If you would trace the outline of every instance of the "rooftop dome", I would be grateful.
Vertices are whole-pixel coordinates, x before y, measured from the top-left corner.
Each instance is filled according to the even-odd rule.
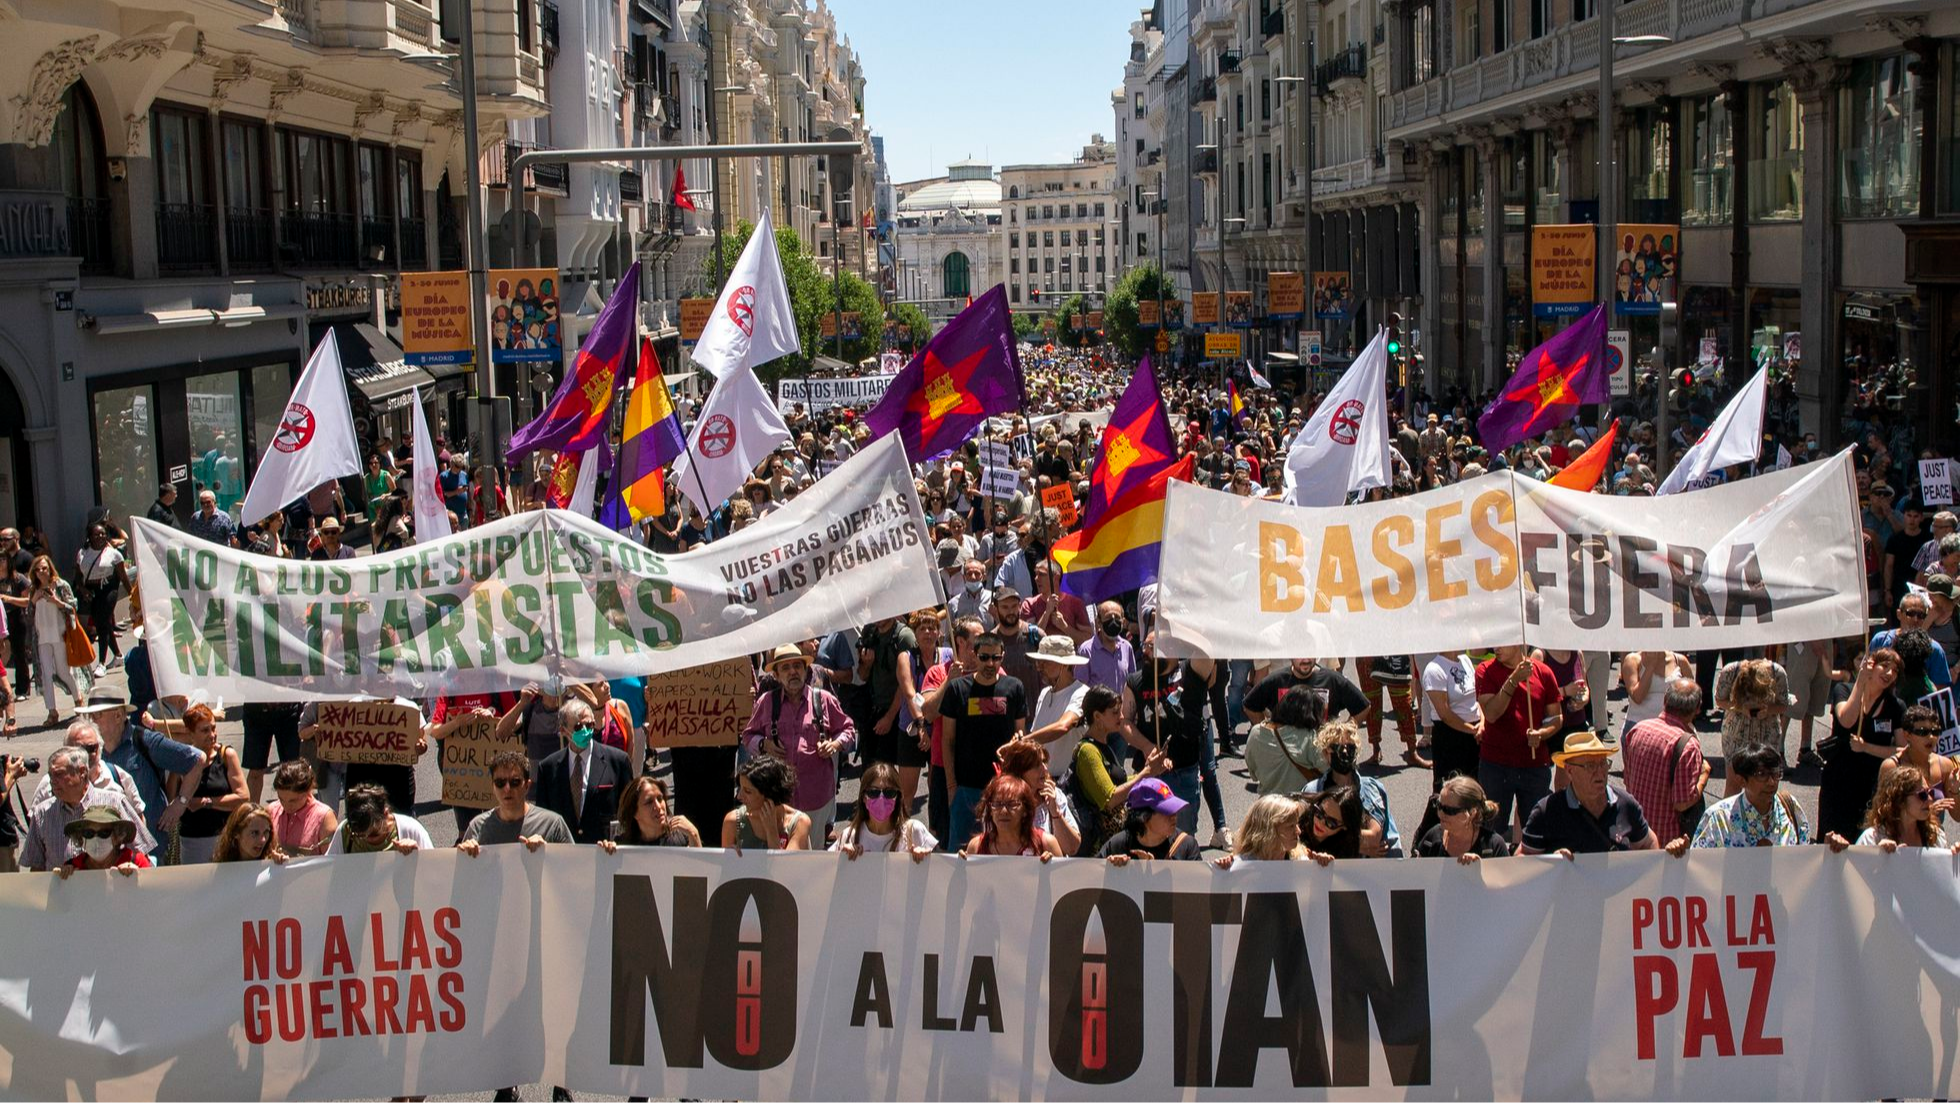
[[[898,205],[899,213],[923,213],[959,207],[969,210],[997,210],[1001,204],[1002,189],[999,183],[991,177],[991,167],[975,161],[950,166],[949,178],[925,186],[906,196]]]

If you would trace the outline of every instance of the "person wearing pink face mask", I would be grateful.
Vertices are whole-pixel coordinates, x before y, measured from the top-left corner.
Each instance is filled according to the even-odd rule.
[[[861,776],[859,798],[848,821],[841,826],[830,849],[841,852],[853,861],[867,851],[908,852],[915,863],[922,861],[938,847],[938,841],[922,822],[901,816],[899,809],[899,776],[897,768],[887,763],[873,763]]]

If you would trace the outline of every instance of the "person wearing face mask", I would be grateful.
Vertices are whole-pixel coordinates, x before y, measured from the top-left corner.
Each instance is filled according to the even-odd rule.
[[[56,870],[64,881],[76,870],[114,870],[128,877],[138,869],[150,868],[152,864],[145,854],[135,846],[136,823],[108,805],[98,805],[89,808],[65,827],[65,832],[76,853]]]
[[[1129,641],[1124,638],[1125,618],[1121,603],[1105,600],[1097,608],[1097,630],[1095,635],[1077,648],[1077,654],[1086,661],[1076,672],[1077,680],[1085,685],[1098,686],[1120,691],[1138,669],[1137,657]]]
[[[960,566],[960,581],[949,588],[946,620],[948,627],[965,617],[977,617],[987,629],[991,629],[994,623],[993,607],[994,593],[986,584],[986,566],[980,559],[970,559]]]
[[[1318,795],[1349,788],[1358,794],[1363,813],[1358,834],[1361,857],[1403,857],[1402,841],[1390,810],[1386,790],[1377,778],[1357,774],[1358,747],[1355,724],[1343,722],[1325,723],[1314,736],[1321,756],[1327,764],[1327,771],[1301,788],[1298,794],[1310,804]]]
[[[621,790],[631,778],[631,763],[626,751],[595,741],[597,723],[591,705],[579,698],[566,698],[557,711],[558,726],[566,745],[539,762],[531,794],[536,806],[556,814],[571,828],[574,841],[589,845],[610,836],[610,824]]]
[[[842,824],[830,849],[844,854],[853,861],[866,852],[907,853],[918,863],[938,848],[938,840],[923,823],[900,814],[899,778],[896,769],[888,764],[876,763],[867,768],[860,781],[860,794],[849,820]]]

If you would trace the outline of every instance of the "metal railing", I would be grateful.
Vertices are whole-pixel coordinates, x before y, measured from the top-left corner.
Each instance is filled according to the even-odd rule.
[[[322,267],[353,268],[358,266],[359,240],[356,215],[340,212],[286,212],[279,219],[279,254],[281,265],[289,267]]]
[[[1324,92],[1333,82],[1345,79],[1365,79],[1367,72],[1367,49],[1364,43],[1354,42],[1316,67],[1316,84]]]
[[[217,263],[216,234],[216,215],[213,205],[193,203],[158,203],[156,210],[158,265],[160,271],[172,272],[201,271],[215,268]]]
[[[400,220],[399,229],[401,244],[401,270],[425,270],[428,265],[427,220],[419,218],[405,218]]]
[[[1206,76],[1197,82],[1193,87],[1190,101],[1194,104],[1213,102],[1217,100],[1216,78],[1212,76]]]
[[[276,252],[276,219],[273,211],[265,208],[226,207],[226,253],[229,266],[236,271],[264,271],[273,268]]]
[[[384,218],[363,217],[360,221],[360,264],[364,267],[392,267],[395,260],[394,227],[392,219]]]
[[[1221,54],[1219,58],[1219,72],[1224,73],[1234,73],[1239,70],[1241,62],[1240,54],[1228,51]]]
[[[1262,37],[1271,38],[1282,34],[1284,29],[1284,20],[1282,10],[1275,8],[1264,17],[1261,24]]]

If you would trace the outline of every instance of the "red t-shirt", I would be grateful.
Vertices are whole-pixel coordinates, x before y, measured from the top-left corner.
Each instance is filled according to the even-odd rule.
[[[140,869],[153,867],[151,861],[140,851],[126,845],[111,855],[107,869],[123,864],[130,864]],[[78,870],[85,869],[86,855],[79,854],[65,864]]]
[[[1550,765],[1554,739],[1548,739],[1533,751],[1527,738],[1528,729],[1545,723],[1547,717],[1561,715],[1560,686],[1554,673],[1543,663],[1527,659],[1533,670],[1512,695],[1508,709],[1501,713],[1486,707],[1486,725],[1480,748],[1481,759],[1503,767],[1524,768]],[[1493,658],[1478,664],[1475,677],[1475,691],[1479,697],[1497,693],[1511,674],[1511,669]]]
[[[948,681],[948,663],[938,663],[929,668],[920,682],[920,694],[929,695]],[[942,723],[940,719],[934,719],[931,723],[930,749],[929,760],[931,765],[936,767],[945,766],[942,739]]]

